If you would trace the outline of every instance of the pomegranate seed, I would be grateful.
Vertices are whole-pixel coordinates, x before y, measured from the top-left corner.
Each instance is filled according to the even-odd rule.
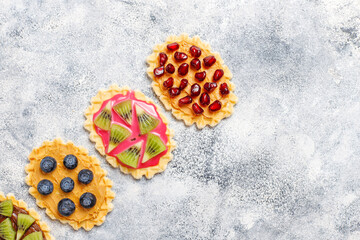
[[[167,49],[171,51],[175,51],[175,50],[179,49],[179,44],[175,42],[167,45]]]
[[[221,109],[221,102],[218,100],[214,101],[209,107],[209,110],[212,111],[217,111]]]
[[[217,84],[214,82],[208,82],[204,84],[204,89],[210,93],[211,92],[217,87]]]
[[[209,104],[210,102],[210,96],[206,93],[202,93],[200,97],[200,103],[205,106]]]
[[[179,105],[183,105],[192,103],[192,98],[189,96],[185,96],[187,97],[184,97],[180,99],[179,100]]]
[[[159,60],[160,66],[164,66],[167,61],[168,57],[167,56],[164,52],[161,52],[159,55]]]
[[[179,88],[170,88],[169,91],[169,93],[171,97],[174,97],[180,94],[180,92],[181,92]]]
[[[213,56],[207,56],[209,57],[205,57],[204,60],[203,58],[204,64],[206,67],[210,67],[216,62],[216,58]]]
[[[169,78],[165,81],[163,82],[163,86],[166,88],[171,88],[173,86],[174,80],[171,76],[170,78]]]
[[[175,60],[176,60],[180,62],[186,60],[188,58],[187,54],[186,54],[182,52],[175,52],[174,56]]]
[[[220,93],[223,95],[225,95],[229,94],[229,91],[227,83],[222,83],[220,86]]]
[[[201,91],[201,88],[199,84],[196,83],[192,85],[191,88],[191,96],[199,96]]]
[[[195,102],[192,106],[192,108],[195,114],[200,114],[204,112],[204,110],[196,103]]]
[[[170,62],[166,67],[166,71],[169,73],[171,73],[171,74],[175,72],[175,68]]]
[[[218,81],[220,79],[222,79],[220,78],[224,75],[224,71],[222,69],[218,69],[214,72],[213,79],[214,81]]]
[[[206,77],[206,73],[204,70],[203,72],[199,72],[195,74],[195,78],[200,81],[203,81]]]
[[[201,49],[200,48],[195,46],[191,46],[190,48],[190,52],[192,56],[197,58],[200,57],[201,53]]]
[[[157,77],[159,77],[163,75],[164,73],[164,66],[160,66],[160,67],[154,69],[154,75]]]
[[[178,73],[183,76],[187,74],[188,73],[189,65],[186,63],[184,63],[180,65],[178,69]]]
[[[182,79],[179,86],[180,90],[181,90],[185,89],[188,84],[188,80],[186,79]]]
[[[199,70],[201,67],[201,61],[199,59],[195,58],[196,59],[192,59],[190,63],[191,65],[194,69]]]

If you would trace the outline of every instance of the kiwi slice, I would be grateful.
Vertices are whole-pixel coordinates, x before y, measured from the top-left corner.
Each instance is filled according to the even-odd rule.
[[[13,212],[13,204],[11,200],[5,200],[0,203],[0,215],[7,216],[7,217],[11,217]]]
[[[17,220],[17,224],[18,228],[17,233],[16,240],[19,240],[30,226],[34,223],[35,219],[29,215],[27,214],[18,214]]]
[[[5,240],[15,240],[15,237],[16,233],[13,228],[12,225],[10,218],[6,218],[5,220],[0,223],[0,238],[4,239]]]
[[[34,232],[26,236],[23,240],[43,240],[43,235],[41,231],[37,232]]]
[[[136,104],[136,109],[137,117],[139,125],[140,130],[140,134],[143,135],[147,133],[156,128],[160,121],[158,119],[151,115],[147,113],[144,109],[137,105]]]
[[[140,156],[142,144],[142,141],[133,145],[127,149],[117,155],[118,159],[123,163],[134,168],[136,168],[137,167]]]
[[[112,124],[110,130],[110,137],[108,149],[108,152],[110,152],[115,148],[123,141],[131,135],[130,131],[127,129],[121,126],[116,124]]]
[[[132,101],[130,100],[126,100],[124,101],[119,103],[113,107],[114,111],[117,113],[130,125],[132,124]]]
[[[110,128],[111,120],[112,116],[110,102],[108,102],[106,106],[102,110],[100,114],[95,118],[94,122],[96,126],[104,130],[109,130]]]
[[[149,133],[148,135],[145,152],[143,158],[142,163],[144,163],[166,150],[166,146],[165,145],[162,141],[159,136]]]

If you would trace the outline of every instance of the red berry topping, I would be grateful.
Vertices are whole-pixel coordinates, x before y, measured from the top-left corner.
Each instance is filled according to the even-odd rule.
[[[210,67],[216,62],[216,58],[213,56],[207,56],[209,57],[205,57],[203,60],[204,64],[206,67]]]
[[[182,52],[175,52],[174,56],[175,60],[176,60],[180,62],[186,60],[188,58],[187,54],[186,54]]]
[[[197,70],[199,70],[201,67],[201,61],[199,59],[195,58],[196,59],[192,59],[190,63],[192,67],[193,68]]]
[[[187,97],[184,97],[180,99],[179,100],[179,105],[184,105],[192,103],[192,98],[189,96],[185,96]]]
[[[203,72],[199,72],[195,74],[195,78],[200,81],[203,81],[204,80],[206,76],[206,72],[204,70]]]
[[[168,57],[167,56],[164,52],[161,52],[159,55],[159,60],[160,66],[164,66],[167,61]]]
[[[217,111],[221,109],[221,102],[218,100],[214,101],[209,107],[209,110],[212,111]]]
[[[163,86],[166,88],[171,88],[172,87],[174,83],[174,79],[171,77],[169,78],[165,81],[163,82]]]
[[[192,106],[192,108],[195,114],[200,114],[204,112],[204,110],[196,103],[195,102]]]
[[[178,73],[183,76],[187,74],[188,73],[189,65],[186,63],[184,63],[180,65],[178,69]]]
[[[164,66],[160,66],[160,67],[154,69],[154,75],[157,77],[159,77],[163,75],[164,73]]]
[[[179,95],[181,91],[180,90],[179,88],[170,88],[169,91],[170,97],[174,97]]]
[[[191,88],[191,95],[192,97],[197,96],[199,96],[201,91],[201,88],[199,84],[196,83],[192,85]]]
[[[192,56],[197,58],[200,57],[201,53],[201,49],[200,48],[195,46],[191,46],[190,48],[190,52]]]
[[[220,79],[222,79],[220,78],[224,75],[224,71],[222,69],[218,69],[214,72],[213,79],[214,81],[218,81]]]
[[[211,92],[217,87],[217,84],[214,82],[206,82],[204,85],[204,89],[210,93]]]
[[[171,73],[171,74],[175,72],[175,68],[170,62],[166,67],[166,71],[169,73]]]
[[[175,50],[179,49],[179,44],[175,42],[167,45],[167,49],[171,51],[175,51]]]
[[[179,86],[180,90],[181,90],[185,89],[188,84],[188,80],[186,79],[182,79]]]
[[[220,93],[223,95],[225,95],[229,94],[229,91],[227,83],[222,83],[220,86]]]
[[[210,96],[206,93],[202,93],[200,97],[200,103],[204,106],[208,105],[210,102]]]

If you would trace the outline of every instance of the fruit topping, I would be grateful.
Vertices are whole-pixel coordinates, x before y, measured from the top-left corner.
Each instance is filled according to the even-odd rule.
[[[220,92],[222,95],[226,95],[230,93],[230,91],[229,91],[227,83],[222,83],[220,86]]]
[[[179,44],[175,42],[167,45],[167,49],[171,51],[175,51],[175,50],[179,49]]]
[[[217,111],[221,109],[221,102],[218,100],[214,101],[209,107],[209,110],[212,111]]]
[[[52,182],[46,179],[45,179],[43,180],[42,180],[38,183],[37,188],[38,192],[43,195],[48,195],[52,193],[54,188]]]
[[[214,72],[213,79],[215,81],[219,81],[217,80],[221,79],[224,74],[224,71],[222,69],[218,69]]]
[[[174,79],[171,77],[169,78],[163,82],[163,86],[166,88],[171,88],[172,87],[174,83]]]
[[[161,66],[154,69],[154,75],[157,77],[161,77],[164,73],[164,66]]]
[[[12,222],[11,222],[10,218],[6,218],[5,220],[0,223],[0,239],[9,240],[14,240],[15,238],[16,233],[13,228],[12,226]]]
[[[133,145],[124,151],[118,154],[117,156],[120,161],[125,164],[131,167],[136,168],[138,165],[138,163],[140,156],[142,144],[142,141]]]
[[[201,88],[199,84],[196,83],[192,85],[191,88],[191,95],[192,97],[199,96],[201,91]]]
[[[54,158],[47,156],[48,157],[44,157],[41,161],[40,166],[41,170],[45,173],[49,173],[53,171],[56,168],[57,164],[56,160]]]
[[[76,168],[78,164],[78,161],[76,156],[70,154],[70,155],[65,156],[64,161],[63,159],[63,163],[66,168],[71,170]]]
[[[216,62],[216,58],[213,56],[207,56],[209,57],[205,57],[203,60],[204,64],[206,67],[210,67]]]
[[[204,89],[208,92],[210,93],[211,92],[217,87],[217,84],[213,82],[206,82],[204,85]]]
[[[151,131],[157,127],[160,122],[159,119],[158,119],[153,116],[149,114],[141,107],[137,105],[136,106],[136,112],[140,130],[140,134],[143,135]]]
[[[89,192],[85,192],[87,193],[82,194],[80,198],[80,205],[85,208],[90,208],[94,207],[96,203],[96,199],[95,195]]]
[[[165,145],[162,141],[159,136],[149,133],[148,135],[145,152],[143,156],[142,164],[166,150],[166,146]]]
[[[185,96],[187,97],[184,97],[180,99],[179,100],[179,105],[184,105],[192,103],[192,98],[189,96]]]
[[[173,88],[169,89],[169,91],[170,97],[174,97],[179,95],[181,91],[180,90],[179,88]]]
[[[195,73],[195,78],[200,81],[203,81],[206,77],[206,72],[204,71],[202,72]]]
[[[17,217],[17,230],[16,239],[18,240],[22,239],[21,238],[29,227],[35,222],[35,219],[29,215],[28,214],[24,214],[20,213]]]
[[[11,200],[5,200],[0,203],[0,215],[7,216],[7,217],[11,217],[13,212],[13,204]]]
[[[130,125],[132,124],[132,101],[130,100],[125,100],[115,105],[113,108],[116,113]]]
[[[163,52],[162,51],[159,55],[159,62],[160,66],[164,66],[168,59],[167,55]]]
[[[71,192],[74,188],[74,182],[70,177],[66,177],[62,179],[60,183],[60,187],[63,192],[67,193]]]
[[[171,74],[175,72],[175,68],[173,64],[169,63],[166,67],[166,70],[168,73],[172,73]]]
[[[200,101],[201,105],[205,106],[209,104],[210,102],[210,95],[209,97],[208,93],[202,93],[200,97]]]
[[[179,89],[182,90],[186,88],[188,84],[188,80],[186,79],[182,79],[179,86]]]
[[[204,110],[196,103],[195,102],[192,106],[192,108],[195,114],[200,114],[204,112]]]
[[[186,63],[184,63],[180,65],[178,69],[178,73],[183,76],[187,74],[188,73],[189,65]]]
[[[22,239],[24,240],[43,240],[43,235],[41,231],[37,231],[39,232],[33,232],[28,235],[27,236]]]
[[[75,210],[75,206],[74,202],[71,199],[67,198],[63,198],[58,204],[58,212],[62,215],[66,217],[70,216]]]
[[[188,58],[187,54],[186,54],[182,52],[175,52],[174,56],[175,60],[180,62],[186,60]]]
[[[131,132],[127,129],[126,128],[116,124],[112,124],[110,130],[110,136],[108,148],[108,152],[110,152],[114,149],[123,141],[128,138],[131,134]]]
[[[110,102],[108,102],[105,107],[106,108],[103,108],[100,114],[96,117],[94,122],[96,126],[106,131],[110,129],[111,119],[112,118],[111,107]]]
[[[199,59],[195,58],[196,59],[192,59],[190,63],[190,64],[192,67],[193,68],[196,70],[199,70],[201,67],[201,61]]]
[[[192,56],[197,58],[200,57],[201,53],[201,49],[198,47],[193,45],[193,46],[190,47],[190,52]]]
[[[92,171],[87,169],[84,169],[80,171],[78,175],[78,181],[82,183],[87,185],[87,184],[91,183],[91,182],[93,179],[93,173]]]

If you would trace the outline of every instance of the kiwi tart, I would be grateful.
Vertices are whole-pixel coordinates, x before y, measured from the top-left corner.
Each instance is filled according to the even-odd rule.
[[[106,216],[113,208],[112,201],[116,195],[111,191],[112,181],[106,177],[106,171],[101,168],[99,160],[96,157],[88,155],[88,151],[82,147],[77,147],[71,142],[65,143],[59,138],[52,141],[46,141],[38,148],[33,149],[29,156],[30,163],[26,167],[27,176],[25,181],[30,187],[29,191],[31,195],[35,197],[38,206],[46,209],[46,213],[53,219],[57,219],[64,223],[68,223],[76,230],[82,227],[89,232],[95,225],[101,225],[105,220]]]
[[[27,205],[24,201],[16,199],[13,194],[9,194],[6,196],[0,191],[0,240],[51,240],[55,238],[50,234],[49,228],[46,223],[40,221],[40,217],[36,211],[32,209],[28,209]]]
[[[131,174],[134,178],[139,179],[143,176],[150,179],[157,173],[164,171],[168,163],[172,158],[171,152],[175,147],[175,143],[173,139],[173,131],[168,126],[168,122],[166,118],[161,112],[158,106],[153,103],[153,101],[140,92],[131,90],[127,87],[120,88],[116,85],[112,85],[108,90],[100,90],[96,96],[92,98],[91,105],[85,112],[86,120],[84,126],[90,133],[90,138],[95,144],[96,149],[103,155],[105,155],[108,162],[114,167],[119,167],[124,174]]]

